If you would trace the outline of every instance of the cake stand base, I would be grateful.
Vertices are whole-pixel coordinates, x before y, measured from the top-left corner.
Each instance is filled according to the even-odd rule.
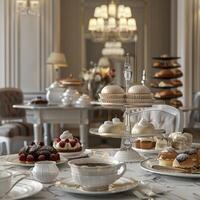
[[[122,162],[139,162],[145,159],[145,158],[139,155],[136,151],[132,149],[127,149],[129,150],[120,150],[115,153],[114,158],[114,159],[119,161]]]

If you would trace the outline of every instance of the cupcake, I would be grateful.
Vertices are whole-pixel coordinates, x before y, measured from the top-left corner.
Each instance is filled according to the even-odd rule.
[[[177,155],[178,155],[176,151],[172,148],[167,148],[165,149],[159,153],[158,157],[159,163],[159,165],[168,167],[172,167],[173,162]]]
[[[54,139],[53,146],[58,152],[80,152],[82,149],[81,143],[80,143],[79,139],[75,137],[67,130],[68,131],[64,131],[60,136],[60,137],[55,140]]]
[[[145,104],[149,103],[147,104],[152,104],[153,102],[153,96],[149,88],[143,85],[135,85],[131,87],[130,87],[127,94],[126,95],[126,100],[128,104],[141,104],[145,103]]]
[[[104,87],[99,95],[100,97],[99,101],[103,103],[124,103],[125,101],[125,93],[124,91],[120,86],[116,85],[108,85]]]
[[[173,165],[172,166],[176,168],[189,169],[191,169],[193,167],[193,163],[192,158],[187,154],[183,153],[178,155],[177,156],[173,162]]]
[[[154,138],[145,137],[144,138],[140,138],[140,148],[143,149],[153,149],[155,147],[155,143],[153,139]]]
[[[155,132],[155,126],[154,128],[153,124],[142,118],[139,122],[134,125],[131,131],[132,134],[146,134],[150,133],[151,134]]]

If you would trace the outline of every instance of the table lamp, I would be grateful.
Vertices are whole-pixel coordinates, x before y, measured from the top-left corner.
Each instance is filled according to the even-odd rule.
[[[53,52],[52,52],[48,58],[46,62],[48,64],[54,67],[56,71],[56,80],[59,80],[59,69],[62,67],[68,67],[68,65],[64,54],[63,53]]]

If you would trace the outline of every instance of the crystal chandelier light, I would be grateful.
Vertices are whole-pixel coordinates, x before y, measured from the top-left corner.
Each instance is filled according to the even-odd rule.
[[[16,11],[21,14],[24,15],[39,15],[39,0],[16,0]]]
[[[135,41],[137,37],[136,33],[137,31],[136,20],[132,16],[131,8],[127,6],[122,5],[118,5],[113,1],[108,5],[102,5],[98,7],[96,7],[94,13],[94,17],[89,20],[89,23],[88,28],[91,33],[93,40],[98,42],[113,41],[119,41],[126,42]]]

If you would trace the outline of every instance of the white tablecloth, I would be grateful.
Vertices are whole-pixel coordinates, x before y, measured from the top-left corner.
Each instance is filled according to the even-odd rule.
[[[194,200],[192,199],[200,200],[200,179],[195,179],[181,178],[166,176],[159,175],[147,172],[142,169],[141,168],[139,163],[127,163],[127,170],[124,176],[132,178],[137,180],[146,182],[155,183],[158,187],[168,191],[168,192],[154,199],[187,200]],[[52,200],[57,200],[55,199],[64,200],[86,200],[109,199],[122,200],[139,199],[130,191],[116,194],[99,196],[91,196],[72,194],[64,192],[57,188],[51,185],[44,185],[44,189],[36,195],[26,199],[43,200],[41,199]],[[66,163],[60,168],[60,172],[59,177],[63,178],[70,176],[70,170]],[[19,167],[16,166],[10,170],[19,172],[29,170],[29,168]],[[104,149],[103,152],[109,152],[109,154],[113,154],[114,150],[108,149]],[[2,165],[5,157],[0,157],[0,166]]]

